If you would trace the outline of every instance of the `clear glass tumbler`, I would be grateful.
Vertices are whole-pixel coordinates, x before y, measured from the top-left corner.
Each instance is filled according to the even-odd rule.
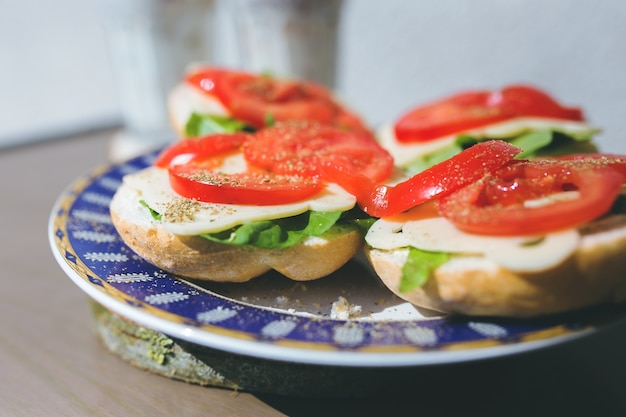
[[[193,63],[210,63],[214,55],[214,0],[100,0],[101,14],[125,129],[115,141],[121,153],[133,151],[133,147],[139,150],[159,146],[174,139],[174,133],[170,125],[167,111],[166,98],[173,87],[179,82],[187,66]]]
[[[335,88],[338,39],[343,0],[229,0],[228,4],[236,24],[242,67],[253,72],[268,73],[278,76],[300,78],[312,80],[331,88]]]

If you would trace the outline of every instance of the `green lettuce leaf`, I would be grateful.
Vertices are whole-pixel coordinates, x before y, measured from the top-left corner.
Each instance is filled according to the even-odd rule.
[[[545,131],[540,131],[532,132],[518,136],[508,142],[522,149],[524,151],[517,155],[517,158],[527,158],[537,154],[542,149],[550,145],[553,141],[553,132],[543,130]]]
[[[409,247],[409,253],[402,270],[402,275],[399,287],[399,292],[404,293],[409,292],[422,286],[427,282],[434,270],[446,262],[450,257],[449,253],[437,252],[431,252],[418,249],[413,247]]]
[[[376,220],[356,207],[346,212],[327,212],[309,211],[298,215],[285,218],[246,223],[221,232],[202,234],[198,236],[219,243],[233,245],[248,245],[263,248],[276,249],[290,247],[309,237],[316,236],[332,236],[332,234],[340,234],[352,230],[357,230],[364,236],[367,231]],[[161,221],[161,214],[149,207],[145,201],[141,199],[140,204],[146,208],[155,220]]]
[[[249,245],[262,248],[273,249],[283,248],[292,246],[311,236],[320,236],[329,230],[340,218],[342,212],[322,212],[310,211],[299,215],[280,219],[261,221],[244,224],[222,232],[200,235],[209,240],[219,243],[233,245]]]
[[[149,207],[147,203],[143,200],[140,200],[139,203],[143,206],[149,210],[150,214],[154,220],[159,221],[162,219],[161,214]]]
[[[590,140],[592,135],[583,133],[576,135],[569,135],[556,131],[551,131],[552,137],[551,142],[547,145],[539,149],[533,154],[528,156],[553,156],[583,153],[594,153],[598,152],[598,147]]]
[[[244,224],[218,233],[204,234],[199,236],[218,243],[233,245],[248,245],[256,247],[271,249],[278,249],[292,246],[302,241],[308,237],[319,236],[328,236],[344,233],[350,230],[358,230],[363,236],[375,220],[356,208],[347,212],[327,212],[309,211],[296,216],[285,218],[261,221]]]
[[[415,159],[410,164],[405,167],[407,171],[412,174],[421,172],[443,161],[448,159],[461,152],[463,149],[455,143],[451,145]]]
[[[547,155],[560,155],[576,153],[584,153],[597,152],[597,149],[591,141],[594,132],[584,132],[574,135],[566,134],[553,130],[539,130],[522,134],[512,138],[504,139],[512,144],[523,149],[523,152],[516,158],[526,158],[534,156]],[[475,144],[488,139],[473,137],[469,135],[460,135],[454,142],[448,146],[421,157],[412,162],[406,168],[409,173],[418,173],[457,154]]]
[[[186,137],[197,137],[217,133],[232,133],[244,131],[252,131],[253,129],[245,123],[227,116],[221,116],[193,113],[192,113],[185,127],[185,131],[184,133]]]

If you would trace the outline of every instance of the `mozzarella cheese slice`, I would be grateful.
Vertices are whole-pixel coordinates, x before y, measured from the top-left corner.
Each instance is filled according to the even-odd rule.
[[[524,272],[533,272],[545,270],[558,265],[573,253],[577,249],[580,239],[579,233],[574,229],[533,237],[496,237],[475,235],[462,232],[446,219],[442,217],[435,217],[426,219],[403,222],[390,221],[382,219],[376,221],[369,230],[365,238],[368,245],[377,249],[392,250],[411,246],[426,251],[474,255],[478,254],[490,259],[503,267],[513,271]]]
[[[464,132],[461,133],[480,138],[505,139],[536,130],[553,130],[572,135],[598,132],[597,128],[582,122],[543,118],[529,117],[520,117]],[[453,144],[458,134],[443,137],[419,143],[399,143],[395,136],[393,125],[385,125],[378,132],[378,139],[380,143],[393,157],[398,167],[406,166],[420,156],[426,155]]]
[[[254,205],[245,205],[206,203],[184,198],[177,194],[170,186],[169,175],[166,169],[155,167],[149,167],[141,171],[124,176],[123,183],[136,190],[140,198],[152,209],[161,214],[160,227],[171,233],[181,235],[195,235],[222,231],[235,226],[249,222],[282,218],[300,214],[309,210],[329,212],[350,210],[356,203],[355,197],[350,194],[336,184],[328,184],[326,188],[315,196],[309,199],[291,204],[258,206]],[[226,160],[222,172],[240,172],[245,165],[245,161],[241,155],[237,155]]]

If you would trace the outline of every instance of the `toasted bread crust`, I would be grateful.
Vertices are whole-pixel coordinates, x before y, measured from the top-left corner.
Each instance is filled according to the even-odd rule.
[[[110,211],[113,223],[123,241],[140,256],[156,266],[173,274],[198,279],[225,282],[244,282],[273,269],[294,280],[305,281],[323,277],[337,270],[355,255],[362,246],[362,235],[356,230],[347,230],[343,233],[333,234],[327,238],[309,238],[292,247],[284,249],[265,249],[246,246],[239,246],[219,244],[197,236],[177,236],[159,228],[146,209],[140,205],[136,192],[122,185],[113,197],[110,207]]]
[[[448,313],[511,317],[529,317],[571,311],[595,305],[626,301],[626,225],[622,224],[617,226],[583,235],[580,246],[566,261],[554,268],[538,273],[518,273],[505,269],[488,259],[477,256],[454,257],[437,269],[424,286],[409,292],[402,293],[398,290],[408,249],[391,251],[366,248],[366,254],[376,272],[387,287],[398,296],[420,307]]]

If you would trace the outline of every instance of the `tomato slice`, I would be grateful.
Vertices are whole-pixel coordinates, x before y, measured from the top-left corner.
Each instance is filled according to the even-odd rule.
[[[449,194],[475,181],[505,165],[523,150],[503,141],[489,141],[476,144],[451,158],[415,175],[409,179],[394,186],[381,185],[363,175],[358,171],[352,171],[328,162],[324,165],[322,175],[325,179],[338,183],[349,192],[356,196],[358,205],[370,215],[376,217],[387,217],[398,214],[418,205]]]
[[[239,149],[250,136],[244,133],[236,133],[234,134],[214,134],[197,138],[191,138],[178,141],[173,144],[161,152],[153,164],[159,167],[166,168],[172,165],[177,165],[214,157],[219,154]]]
[[[504,141],[489,141],[479,143],[454,156],[415,175],[410,179],[391,188],[389,192],[390,209],[394,209],[395,214],[435,198],[446,195],[466,185],[478,180],[487,174],[499,168],[519,154],[522,150]]]
[[[626,168],[624,160],[614,162],[612,167],[607,163],[598,163],[583,159],[555,160],[514,161],[480,180],[439,200],[439,208],[442,214],[460,229],[470,233],[501,236],[522,235],[535,235],[577,226],[595,219],[608,211],[620,190],[626,176],[622,173]]]
[[[514,85],[503,88],[500,92],[491,93],[487,105],[501,108],[503,112],[517,116],[533,116],[578,121],[584,121],[584,116],[581,108],[561,106],[555,99],[539,89],[523,85]]]
[[[248,161],[255,165],[282,174],[309,176],[320,175],[322,164],[331,163],[349,172],[357,172],[374,181],[381,181],[387,179],[393,171],[393,159],[372,137],[366,134],[347,131],[330,126],[308,123],[280,123],[273,127],[260,130],[254,134],[252,139],[246,142],[243,147],[243,151]]]
[[[394,127],[397,139],[401,142],[417,142],[433,140],[442,137],[456,134],[502,121],[517,117],[543,117],[579,121],[583,121],[583,113],[579,108],[567,107],[561,105],[546,93],[533,87],[522,85],[512,85],[495,92],[483,91],[471,91],[458,94],[411,110],[399,118]]]
[[[283,175],[256,171],[230,174],[217,171],[201,169],[188,164],[186,165],[177,165],[170,168],[170,183],[173,189],[182,196],[199,201],[212,203],[254,205],[274,205],[294,203],[308,198],[320,192],[324,185],[316,178],[304,178],[299,176]]]
[[[395,125],[395,134],[399,142],[415,142],[426,141],[468,130],[505,120],[509,117],[496,108],[487,106],[489,94],[484,92],[467,92],[437,102],[413,109],[398,120]]]
[[[622,155],[600,153],[598,154],[582,154],[564,155],[556,157],[560,160],[573,160],[586,162],[594,166],[604,167],[602,166],[610,167],[618,171],[626,178],[626,156]]]
[[[219,171],[224,157],[231,153],[240,152],[242,145],[252,137],[244,132],[234,134],[216,134],[179,141],[162,151],[154,163],[155,167],[168,168],[170,183],[175,192],[184,197],[205,202],[232,204],[249,204],[262,205],[285,204],[301,201],[321,191],[323,185],[318,178],[307,178],[295,175],[280,175],[270,172],[253,169],[242,173],[225,173]]]
[[[204,68],[188,75],[186,81],[197,88],[218,98],[229,110],[232,116],[245,122],[258,129],[268,125],[268,119],[275,122],[297,120],[306,120],[335,126],[354,131],[371,133],[358,116],[351,112],[334,99],[331,93],[325,88],[313,82],[286,80],[244,72],[210,68]]]

